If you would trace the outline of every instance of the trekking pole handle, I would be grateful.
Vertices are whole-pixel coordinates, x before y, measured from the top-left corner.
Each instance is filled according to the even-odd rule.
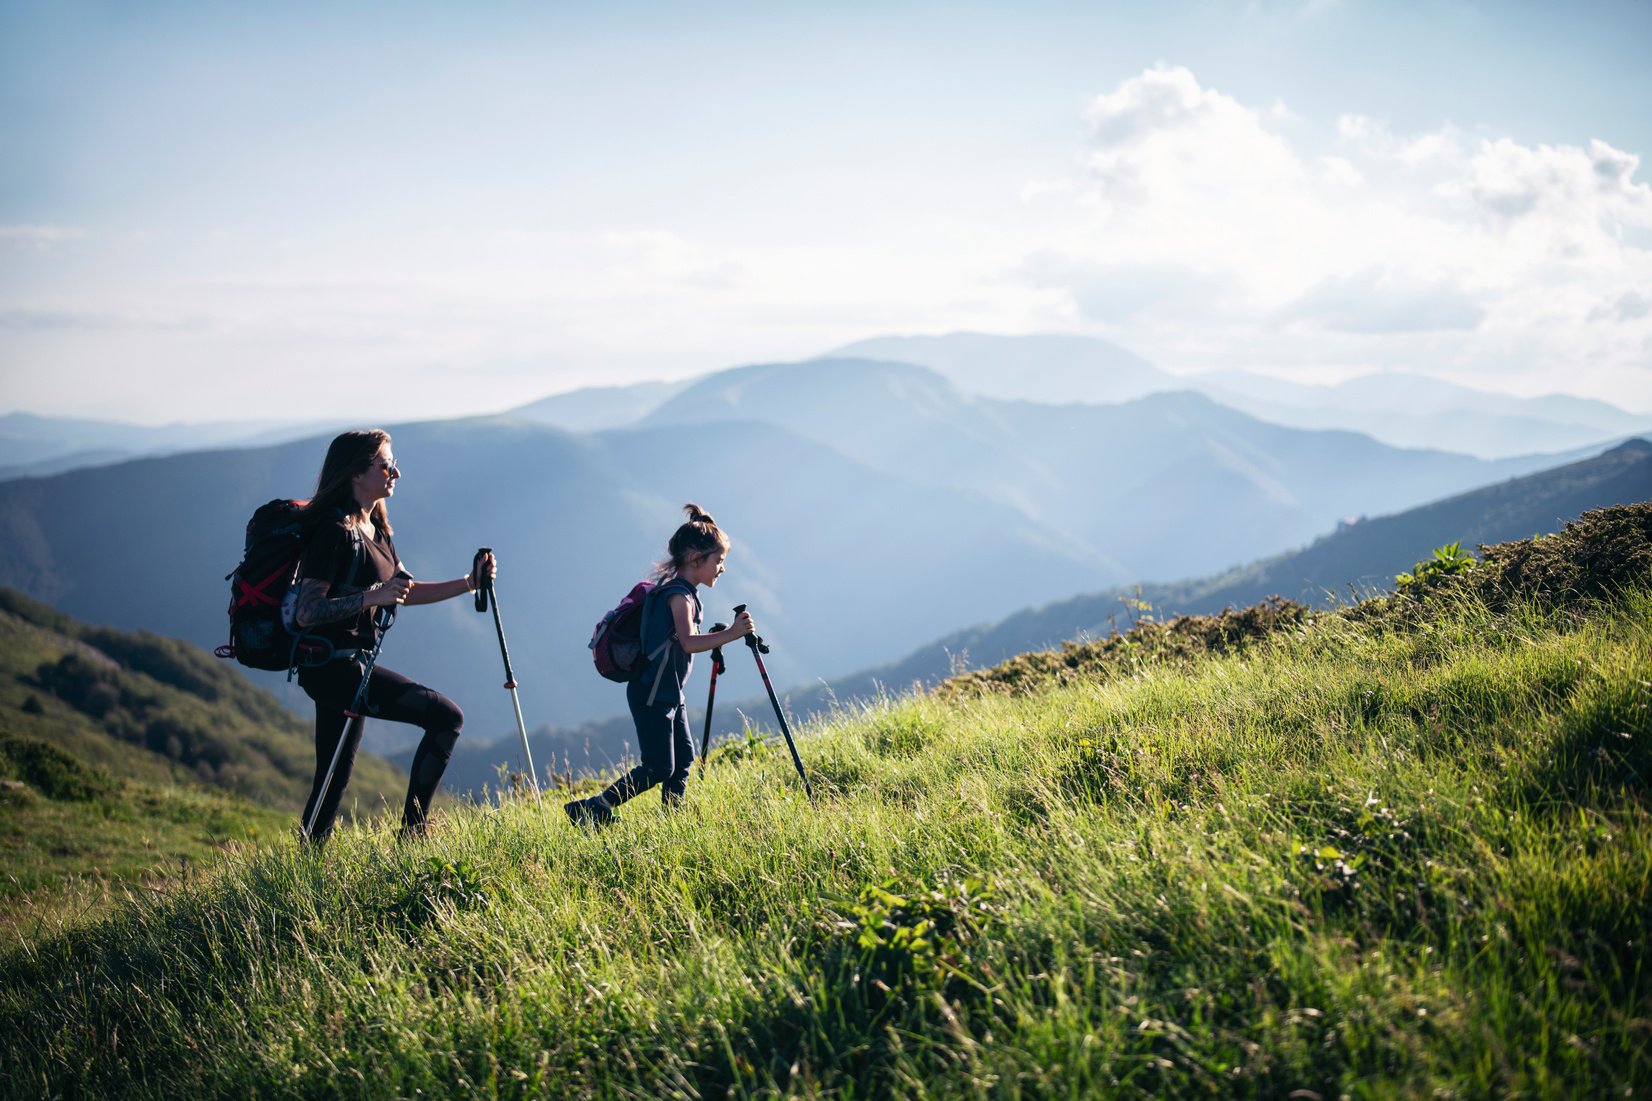
[[[753,632],[746,635],[744,641],[754,652],[763,653],[770,653],[769,647],[760,636]],[[738,604],[733,609],[737,616],[747,610],[747,604]]]
[[[475,610],[479,613],[485,613],[488,609],[489,594],[491,590],[491,580],[484,582],[480,574],[480,568],[485,557],[492,553],[492,549],[488,547],[482,547],[477,550],[473,560],[471,576]]]
[[[727,670],[723,655],[722,646],[712,648],[711,653],[714,671],[719,675]],[[728,625],[718,621],[711,626],[710,633],[716,633],[727,629]]]

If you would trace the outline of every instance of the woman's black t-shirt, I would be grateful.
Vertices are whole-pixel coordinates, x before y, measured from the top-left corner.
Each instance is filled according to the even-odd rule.
[[[327,597],[332,599],[364,591],[395,576],[399,568],[399,561],[392,539],[380,529],[372,539],[362,539],[340,519],[322,524],[312,536],[300,562],[298,576],[300,580],[316,580],[328,583]],[[361,648],[370,649],[374,643],[373,609],[365,609],[356,616],[313,626],[310,631],[326,639],[339,649]]]

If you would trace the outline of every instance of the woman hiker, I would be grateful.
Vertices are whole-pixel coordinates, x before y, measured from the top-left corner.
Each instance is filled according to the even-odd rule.
[[[365,659],[378,640],[375,608],[434,603],[469,593],[497,574],[492,554],[485,556],[470,574],[448,581],[416,582],[397,556],[386,505],[401,474],[392,453],[390,436],[380,429],[342,432],[330,444],[312,500],[304,513],[308,541],[299,566],[293,624],[330,642],[335,651],[332,660],[298,669],[299,685],[316,704],[316,775],[302,821],[315,820],[305,840],[320,845],[330,832],[359,747],[363,724],[346,716],[363,678]],[[458,706],[445,696],[378,663],[372,672],[363,708],[376,718],[418,725],[424,732],[412,761],[399,839],[424,836],[433,797],[461,731],[464,716]],[[346,740],[326,791],[321,790],[341,737]]]

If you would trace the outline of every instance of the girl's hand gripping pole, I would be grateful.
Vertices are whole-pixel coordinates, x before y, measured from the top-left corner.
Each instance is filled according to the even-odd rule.
[[[721,647],[716,647],[711,652],[712,665],[704,730],[700,752],[700,766],[702,774],[705,768],[712,727],[712,718],[717,678],[726,668]],[[710,633],[715,633],[726,629],[728,625],[718,622],[711,627]]]

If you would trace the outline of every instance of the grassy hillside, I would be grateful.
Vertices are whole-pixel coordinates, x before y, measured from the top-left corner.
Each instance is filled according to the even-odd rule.
[[[85,763],[46,741],[0,733],[0,859],[6,871],[0,878],[0,944],[28,941],[110,912],[113,905],[135,893],[161,890],[214,864],[224,852],[275,842],[292,829],[294,814],[198,785],[157,784],[123,779]]]
[[[0,589],[0,857],[0,929],[7,934],[97,911],[112,898],[150,882],[179,876],[235,841],[271,841],[293,827],[313,777],[314,753],[311,726],[212,657],[183,643],[151,635],[88,627],[9,590]],[[398,807],[406,778],[383,759],[363,756],[358,762],[348,802],[364,811],[375,811],[383,798]]]
[[[1652,904],[1652,506],[1621,510],[1350,612],[1286,616],[1203,652],[1142,648],[1080,676],[1028,675],[870,707],[809,729],[802,748],[820,799],[804,800],[784,751],[762,741],[725,750],[675,814],[644,797],[602,834],[575,833],[554,808],[523,802],[446,812],[428,846],[396,847],[385,830],[348,829],[319,861],[282,846],[234,859],[163,897],[136,900],[113,919],[0,956],[0,1050],[6,1095],[742,1097],[1623,1096],[1652,1088],[1652,976],[1645,945]]]
[[[50,742],[82,760],[123,777],[152,782],[197,782],[273,806],[296,807],[306,799],[315,770],[312,726],[214,657],[185,643],[144,632],[132,633],[83,625],[11,590],[0,589],[0,730]],[[399,796],[406,783],[386,761],[363,756],[351,785],[361,796]]]

